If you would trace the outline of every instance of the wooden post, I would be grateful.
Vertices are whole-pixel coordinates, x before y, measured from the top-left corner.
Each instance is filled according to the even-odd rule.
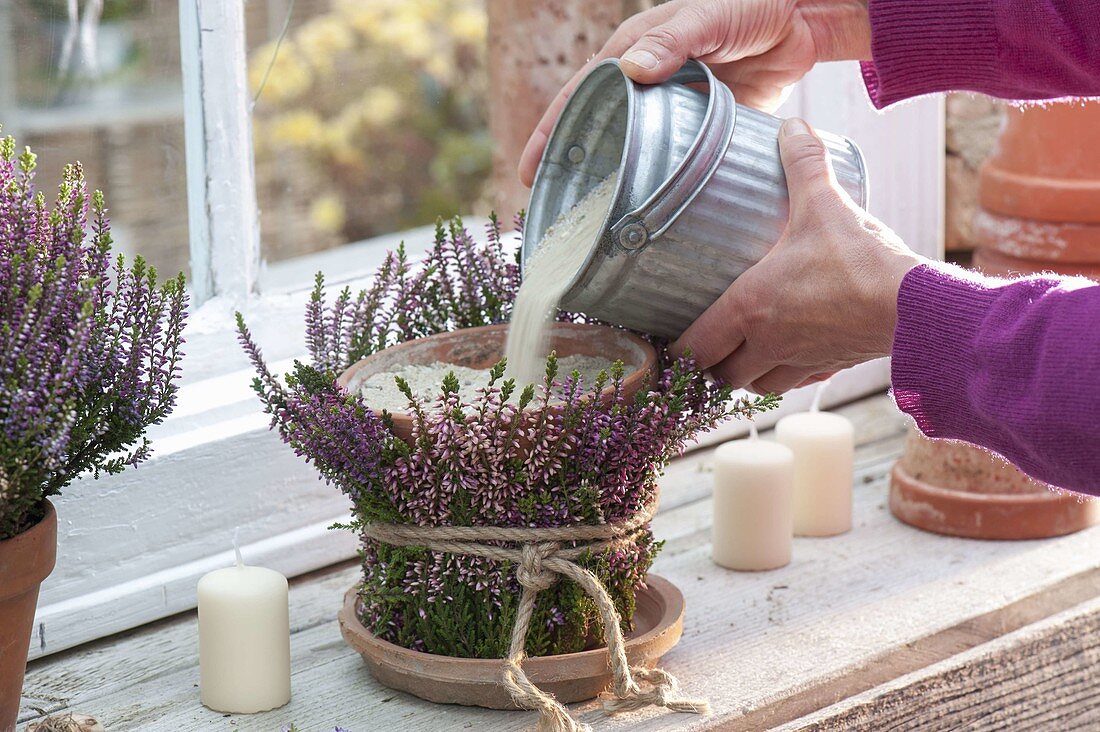
[[[527,207],[529,191],[519,182],[516,171],[525,143],[547,107],[561,87],[586,60],[600,49],[623,17],[625,0],[488,0],[489,26],[490,131],[494,142],[492,179],[489,194],[492,207],[508,222],[514,213]]]

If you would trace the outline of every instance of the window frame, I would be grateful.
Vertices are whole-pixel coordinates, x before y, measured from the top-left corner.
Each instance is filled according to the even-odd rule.
[[[248,95],[247,56],[243,0],[204,2],[200,0],[179,0],[179,16],[185,128],[192,302],[197,307],[218,296],[244,300],[256,292],[260,261],[259,211],[256,193],[251,125],[251,101]]]
[[[154,456],[139,468],[100,480],[81,479],[57,502],[60,519],[58,568],[43,586],[31,656],[38,657],[195,607],[195,584],[205,571],[232,563],[231,535],[239,525],[245,560],[296,576],[355,556],[356,537],[326,529],[332,522],[346,518],[347,502],[335,488],[326,485],[272,433],[249,386],[251,371],[236,340],[233,312],[242,309],[269,361],[279,368],[305,353],[301,318],[315,271],[327,271],[331,287],[364,287],[385,253],[403,239],[414,258],[431,244],[431,226],[393,234],[262,267],[251,133],[251,100],[247,82],[243,0],[180,0],[179,16],[185,116],[192,289],[183,382],[178,407],[166,423],[153,430]],[[901,182],[872,197],[871,210],[895,228],[910,245],[929,256],[942,256],[943,216],[944,103],[940,97],[916,100],[884,117],[870,109],[859,75],[848,65],[819,65],[796,90],[780,114],[804,116],[824,129],[847,132],[863,146],[872,180],[895,179]],[[881,389],[889,383],[888,365],[880,360],[838,375],[824,402],[832,405]],[[757,424],[767,428],[782,414],[807,408],[813,391],[807,388],[788,394],[780,411],[764,415]],[[748,425],[736,422],[701,437],[700,446],[744,434]],[[903,133],[912,141],[903,147],[892,143]],[[0,32],[7,16],[0,2]],[[481,230],[481,220],[470,220],[471,230]]]

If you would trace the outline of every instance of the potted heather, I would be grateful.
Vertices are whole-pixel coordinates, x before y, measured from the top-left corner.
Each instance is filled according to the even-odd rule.
[[[54,568],[57,517],[49,499],[81,475],[114,474],[145,459],[151,452],[145,429],[165,419],[175,400],[186,300],[182,275],[159,284],[155,271],[138,257],[131,266],[112,257],[110,228],[103,193],[89,193],[79,164],[67,166],[53,207],[34,188],[35,155],[28,149],[18,156],[13,138],[0,139],[0,649],[0,730],[14,729],[39,585]]]
[[[571,348],[577,332],[598,333],[607,350],[628,355],[589,378],[559,369],[567,353],[551,353],[542,383],[521,385],[506,377],[501,334],[519,284],[518,265],[507,252],[495,219],[481,244],[457,221],[437,226],[435,241],[424,262],[414,267],[400,249],[386,258],[369,289],[355,295],[346,288],[329,302],[320,274],[305,316],[310,363],[296,363],[283,380],[271,373],[240,315],[240,338],[259,374],[253,384],[282,439],[352,500],[353,529],[361,535],[362,582],[350,592],[340,618],[345,635],[381,681],[432,700],[540,710],[548,729],[568,728],[566,712],[546,691],[557,692],[560,701],[591,697],[599,688],[562,678],[562,666],[542,680],[526,673],[525,657],[594,658],[601,685],[609,683],[608,659],[616,671],[611,708],[636,708],[655,701],[674,709],[699,708],[676,697],[664,672],[626,667],[626,641],[659,544],[649,529],[660,471],[693,435],[731,417],[748,416],[775,405],[774,396],[731,401],[729,390],[711,383],[685,359],[672,359],[663,346],[614,328],[581,323],[581,317],[563,313],[556,342]],[[354,386],[358,372],[394,353],[387,363],[441,358],[447,363],[484,369],[479,383],[464,382],[451,371],[427,394],[400,375],[390,375],[404,400],[401,410],[372,409],[370,393]],[[639,341],[652,357],[629,355]]]

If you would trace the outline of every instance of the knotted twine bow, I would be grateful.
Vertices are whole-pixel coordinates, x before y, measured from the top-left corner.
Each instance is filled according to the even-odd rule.
[[[577,583],[596,604],[601,615],[613,678],[611,690],[601,695],[605,710],[613,713],[634,710],[653,705],[680,712],[709,713],[707,701],[680,698],[678,680],[663,670],[629,666],[619,615],[610,596],[594,574],[575,562],[586,552],[596,553],[636,541],[643,528],[653,517],[656,508],[652,503],[620,523],[540,528],[504,527],[430,527],[413,525],[372,523],[364,526],[363,535],[392,546],[418,546],[437,551],[512,562],[516,565],[516,577],[523,588],[512,632],[509,653],[505,660],[502,680],[516,706],[540,712],[538,732],[591,732],[590,726],[574,720],[565,707],[533,684],[522,670],[527,634],[538,593],[554,585],[562,575]],[[515,547],[497,546],[486,541],[519,544]],[[639,679],[652,687],[644,691],[638,684]],[[562,547],[565,542],[579,543],[570,547]]]

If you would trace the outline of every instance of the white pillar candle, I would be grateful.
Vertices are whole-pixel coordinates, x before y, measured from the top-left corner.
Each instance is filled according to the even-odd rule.
[[[793,481],[793,455],[786,446],[756,438],[725,443],[716,449],[714,457],[714,470],[712,554],[713,561],[722,567],[738,570],[766,570],[781,567],[789,563],[791,558]]]
[[[284,706],[291,697],[288,586],[286,577],[270,569],[243,565],[238,549],[236,566],[209,572],[198,583],[198,604],[200,659],[200,694],[202,703],[214,711],[236,713],[254,713]]]
[[[794,455],[794,533],[798,536],[831,536],[849,531],[852,521],[852,494],[854,455],[854,431],[852,423],[843,416],[826,412],[811,411],[789,415],[779,420],[775,429],[776,439],[790,448]]]

